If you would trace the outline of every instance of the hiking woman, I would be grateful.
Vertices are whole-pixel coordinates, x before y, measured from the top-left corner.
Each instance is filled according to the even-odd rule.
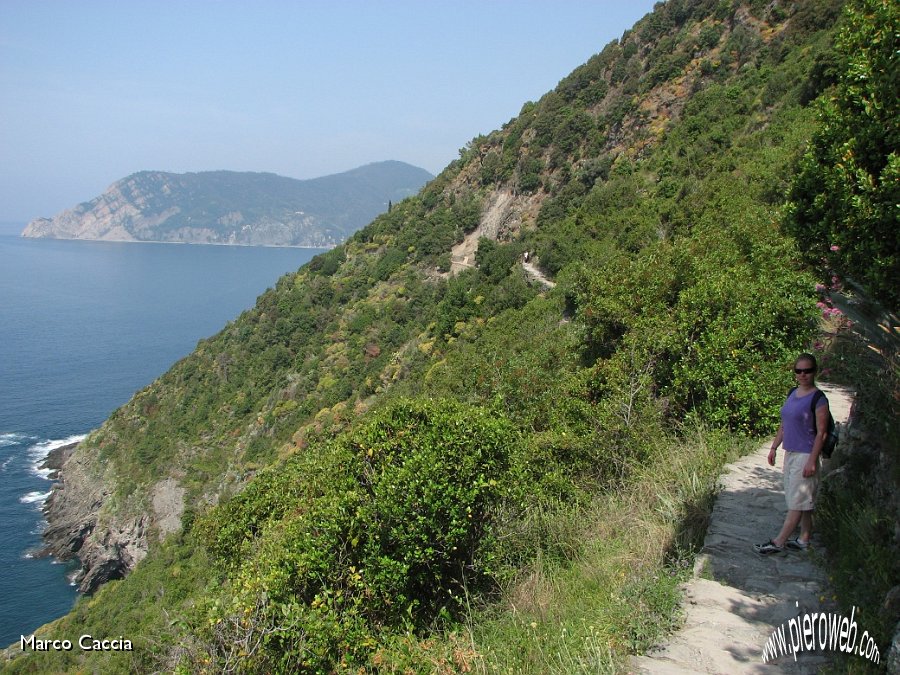
[[[816,398],[815,376],[817,372],[817,363],[814,356],[804,353],[799,356],[793,366],[797,387],[791,390],[781,410],[781,422],[768,455],[768,463],[774,467],[778,446],[783,444],[785,455],[783,468],[785,493],[788,511],[781,531],[772,539],[765,543],[756,545],[755,550],[762,555],[780,554],[786,547],[793,550],[805,550],[809,544],[812,527],[812,515],[818,483],[819,456],[828,432],[829,410],[827,398],[822,394]],[[798,538],[789,539],[799,523],[800,533]],[[815,400],[815,416],[811,408]]]

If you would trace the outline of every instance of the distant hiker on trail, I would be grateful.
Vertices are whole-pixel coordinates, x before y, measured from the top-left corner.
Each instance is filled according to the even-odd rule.
[[[781,422],[768,455],[768,463],[774,467],[778,445],[783,444],[785,452],[784,467],[784,487],[788,511],[782,528],[776,537],[763,544],[753,546],[760,555],[781,554],[785,548],[793,550],[805,550],[809,545],[812,527],[812,516],[818,483],[819,456],[826,438],[830,416],[827,398],[816,393],[815,378],[818,366],[814,356],[804,353],[799,356],[794,365],[794,370],[797,386],[791,390],[781,410]],[[798,538],[788,539],[799,523],[800,533]],[[813,416],[813,401],[815,401],[815,416]]]

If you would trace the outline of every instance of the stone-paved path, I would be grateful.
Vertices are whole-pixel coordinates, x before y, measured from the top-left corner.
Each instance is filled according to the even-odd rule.
[[[685,587],[683,604],[686,617],[683,627],[664,644],[632,660],[632,671],[638,673],[814,673],[828,661],[829,653],[818,651],[801,653],[796,659],[788,654],[766,664],[762,660],[762,649],[775,628],[789,619],[806,612],[835,611],[831,604],[824,571],[810,559],[822,552],[821,542],[813,535],[814,552],[790,552],[781,556],[761,557],[752,550],[753,544],[765,541],[778,533],[786,512],[783,490],[781,466],[783,450],[779,449],[776,467],[769,467],[766,458],[771,444],[769,440],[755,452],[726,467],[721,479],[722,489],[717,498],[694,577]],[[836,422],[846,422],[850,414],[851,394],[845,389],[830,385],[819,385],[827,395]]]

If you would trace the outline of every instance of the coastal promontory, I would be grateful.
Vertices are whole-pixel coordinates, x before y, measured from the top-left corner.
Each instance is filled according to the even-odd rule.
[[[388,209],[389,205],[416,193],[433,176],[427,171],[399,161],[385,161],[366,165],[346,172],[308,180],[299,180],[270,173],[219,171],[177,174],[158,171],[142,171],[117,181],[102,194],[52,217],[32,219],[21,235],[25,237],[44,238],[215,244],[329,247],[338,243]]]

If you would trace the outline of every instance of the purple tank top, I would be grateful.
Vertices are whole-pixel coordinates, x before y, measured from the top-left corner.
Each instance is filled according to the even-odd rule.
[[[796,389],[790,393],[781,410],[781,417],[783,429],[783,438],[782,445],[785,450],[794,452],[811,453],[815,440],[815,420],[811,410],[811,397],[815,395],[815,390],[804,396],[798,398]],[[827,400],[823,394],[816,403],[816,409],[828,404]]]

